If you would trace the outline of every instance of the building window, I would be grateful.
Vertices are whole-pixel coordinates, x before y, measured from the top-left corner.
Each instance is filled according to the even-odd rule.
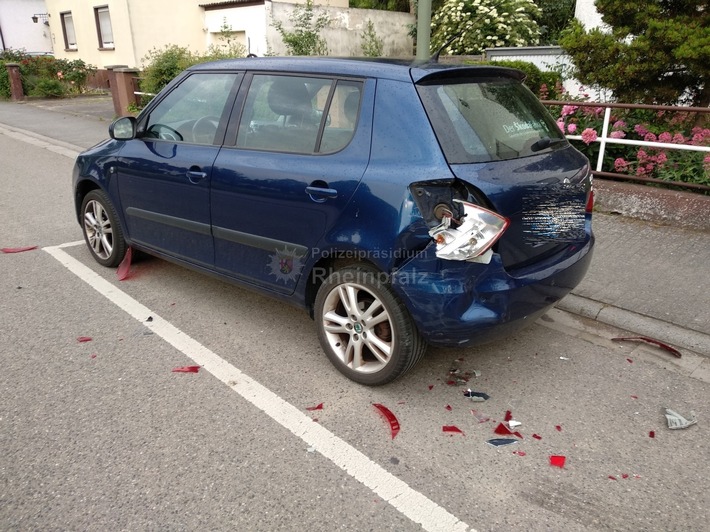
[[[108,6],[94,7],[96,24],[100,49],[114,49],[114,40]]]
[[[65,50],[77,50],[76,36],[71,12],[65,12],[60,14],[61,21],[65,46]]]

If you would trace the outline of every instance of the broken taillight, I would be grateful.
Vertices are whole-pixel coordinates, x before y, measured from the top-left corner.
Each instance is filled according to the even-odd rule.
[[[453,260],[489,263],[492,255],[489,251],[492,246],[502,235],[510,223],[508,219],[494,212],[474,204],[457,199],[452,200],[463,207],[463,214],[459,220],[454,219],[451,215],[444,216],[441,223],[429,231],[429,235],[436,241],[436,254],[438,258]]]

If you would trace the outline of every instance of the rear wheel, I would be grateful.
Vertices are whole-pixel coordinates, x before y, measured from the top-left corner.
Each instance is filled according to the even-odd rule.
[[[93,190],[86,195],[82,203],[82,227],[86,243],[94,259],[100,264],[107,267],[115,267],[119,265],[126,252],[126,244],[115,209],[104,192],[97,190]]]
[[[322,284],[316,297],[315,316],[320,344],[336,368],[349,378],[357,382],[368,385],[380,385],[388,383],[408,371],[420,360],[426,349],[426,344],[419,334],[406,308],[398,299],[380,272],[361,266],[352,266],[336,271]]]

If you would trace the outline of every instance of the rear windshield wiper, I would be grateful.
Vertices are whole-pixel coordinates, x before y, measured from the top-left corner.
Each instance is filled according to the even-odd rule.
[[[554,145],[567,142],[566,138],[558,138],[552,139],[546,136],[541,138],[533,144],[530,149],[534,152],[540,151]]]

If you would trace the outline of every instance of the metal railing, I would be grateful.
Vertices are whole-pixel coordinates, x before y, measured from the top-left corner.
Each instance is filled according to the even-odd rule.
[[[567,106],[601,108],[605,108],[601,134],[593,141],[600,144],[595,169],[591,172],[596,176],[622,180],[656,184],[689,189],[705,192],[710,192],[710,186],[701,184],[666,180],[634,175],[603,171],[604,156],[608,144],[628,145],[658,149],[671,149],[710,153],[710,147],[685,144],[657,142],[613,138],[609,136],[612,109],[639,109],[661,111],[669,111],[677,113],[710,113],[710,108],[631,104],[542,100],[543,104],[549,107],[554,106]],[[582,135],[565,135],[568,140],[582,140]]]

